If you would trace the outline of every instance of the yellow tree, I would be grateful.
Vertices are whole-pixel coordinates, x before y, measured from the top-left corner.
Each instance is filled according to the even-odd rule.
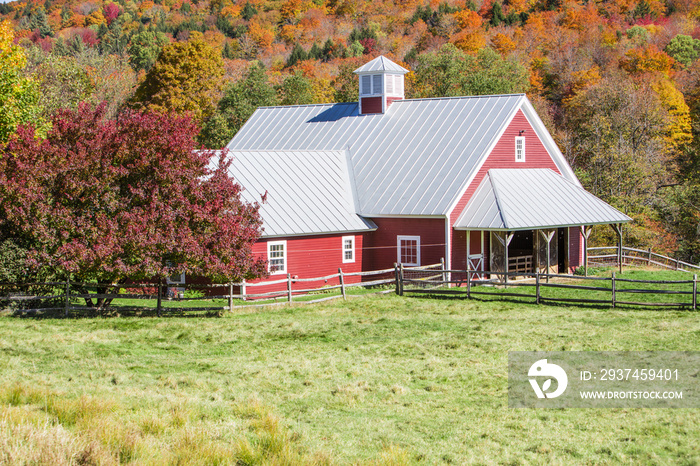
[[[0,24],[0,142],[5,142],[16,129],[19,124],[33,122],[42,135],[45,126],[39,117],[40,109],[38,104],[39,98],[38,86],[36,82],[22,76],[21,71],[26,65],[26,58],[24,52],[20,47],[13,44],[14,35],[11,23],[3,20]]]
[[[222,88],[224,71],[221,52],[204,41],[200,33],[191,33],[191,39],[187,42],[175,43],[164,46],[157,60],[137,90],[132,101],[135,107],[143,107],[163,113],[189,114],[199,123],[208,118],[213,112]]]

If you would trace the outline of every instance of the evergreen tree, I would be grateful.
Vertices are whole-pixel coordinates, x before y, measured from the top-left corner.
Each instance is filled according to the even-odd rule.
[[[323,53],[322,50],[316,42],[314,42],[308,54],[308,58],[311,59],[317,60],[321,59]]]
[[[287,67],[294,66],[297,62],[305,60],[309,57],[299,43],[296,43],[287,61]]]
[[[254,17],[257,13],[257,9],[248,2],[246,2],[246,3],[241,11],[241,16],[244,20],[248,21]]]

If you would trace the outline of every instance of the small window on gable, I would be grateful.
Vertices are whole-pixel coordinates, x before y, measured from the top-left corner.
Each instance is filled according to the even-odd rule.
[[[376,95],[378,94],[382,94],[382,88],[383,75],[374,75],[372,76],[373,84],[373,90],[372,94]]]
[[[406,266],[420,266],[420,236],[397,236],[397,262]]]
[[[342,245],[343,263],[351,263],[355,262],[355,236],[343,236],[342,239]]]
[[[371,86],[372,82],[371,80],[371,76],[367,75],[363,75],[360,79],[361,79],[361,87],[360,91],[361,95],[371,95],[372,93]]]
[[[270,274],[279,274],[287,272],[286,249],[286,241],[270,241],[268,244],[268,270]]]
[[[525,162],[525,137],[515,137],[515,162]]]

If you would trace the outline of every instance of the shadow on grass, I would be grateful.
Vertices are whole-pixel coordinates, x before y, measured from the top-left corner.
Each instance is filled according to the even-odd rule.
[[[691,304],[676,306],[651,306],[622,304],[618,303],[614,309],[611,304],[598,303],[572,302],[565,302],[559,301],[555,298],[550,298],[542,297],[542,301],[539,305],[535,303],[535,296],[530,297],[494,296],[487,297],[481,296],[473,296],[467,299],[466,291],[462,294],[455,293],[454,295],[438,294],[431,294],[428,290],[424,293],[412,293],[404,295],[413,299],[428,301],[472,301],[482,303],[507,303],[528,305],[534,307],[547,306],[552,307],[617,311],[615,310],[638,311],[678,311],[697,312],[697,310],[693,310]]]
[[[64,310],[16,310],[8,312],[8,315],[20,318],[41,320],[48,319],[83,319],[106,318],[138,317],[149,318],[157,317],[164,318],[218,318],[222,316],[223,311],[213,311],[209,310],[205,311],[174,309],[162,309],[160,317],[156,308],[131,309],[110,308],[103,310],[91,309],[87,308],[83,310],[70,310],[67,317]]]

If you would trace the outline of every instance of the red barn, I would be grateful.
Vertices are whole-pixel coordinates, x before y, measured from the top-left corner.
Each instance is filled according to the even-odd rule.
[[[259,108],[227,146],[234,158],[230,173],[245,189],[243,196],[249,202],[267,198],[260,208],[265,231],[254,252],[268,259],[271,280],[287,277],[308,278],[336,273],[339,267],[348,272],[389,268],[396,262],[411,265],[438,263],[444,257],[448,269],[469,269],[531,271],[535,269],[569,272],[582,263],[583,248],[582,233],[589,225],[625,223],[631,219],[584,190],[525,95],[506,95],[404,100],[404,68],[381,56],[354,71],[359,75],[359,103],[349,103]]]

